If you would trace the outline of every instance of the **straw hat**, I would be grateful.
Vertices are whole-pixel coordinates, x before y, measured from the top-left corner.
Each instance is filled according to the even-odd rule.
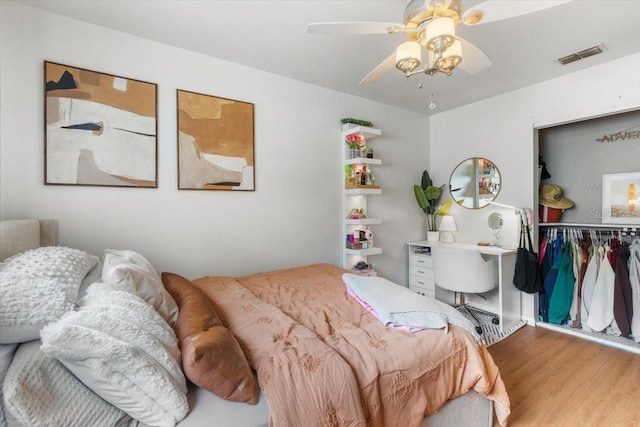
[[[568,209],[574,206],[574,202],[567,198],[562,196],[562,190],[559,186],[551,184],[545,184],[540,188],[539,195],[539,204],[549,207],[559,209]]]

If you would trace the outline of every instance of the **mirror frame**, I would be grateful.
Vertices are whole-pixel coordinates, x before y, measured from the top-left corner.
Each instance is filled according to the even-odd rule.
[[[500,171],[496,164],[487,158],[481,157],[470,157],[460,162],[453,170],[450,176],[449,183],[449,191],[452,198],[459,206],[468,209],[481,209],[489,205],[489,202],[496,200],[502,187],[502,176]],[[469,179],[464,186],[459,188],[459,190],[464,189],[473,188],[473,196],[456,197],[453,185],[453,179],[457,176]],[[498,182],[492,184],[497,186],[496,190],[491,192],[492,196],[486,196],[480,197],[476,190],[479,188],[480,180],[489,178],[489,182],[496,178]],[[487,174],[478,173],[479,161],[488,162],[490,165],[491,172]],[[472,206],[464,202],[471,199]],[[470,169],[466,172],[464,168]],[[461,204],[460,200],[464,201]]]

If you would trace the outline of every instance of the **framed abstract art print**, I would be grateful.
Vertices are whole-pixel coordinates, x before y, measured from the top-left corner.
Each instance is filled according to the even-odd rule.
[[[157,188],[157,88],[156,84],[51,62],[44,61],[45,89],[45,185],[72,185]]]
[[[178,190],[224,190],[253,191],[255,187],[254,171],[255,167],[254,146],[254,105],[250,103],[191,92],[177,89]]]

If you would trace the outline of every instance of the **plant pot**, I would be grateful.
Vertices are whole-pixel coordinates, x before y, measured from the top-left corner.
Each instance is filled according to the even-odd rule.
[[[440,234],[439,231],[428,231],[427,234],[427,241],[436,242],[434,241],[439,241]]]

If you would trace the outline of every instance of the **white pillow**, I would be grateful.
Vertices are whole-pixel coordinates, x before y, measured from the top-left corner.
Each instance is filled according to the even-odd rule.
[[[73,309],[76,305],[79,288],[82,280],[90,269],[98,262],[98,258],[76,249],[50,246],[38,248],[21,253],[7,259],[0,268],[0,344],[20,343],[38,339],[40,329],[49,322],[58,319],[65,313]]]
[[[177,345],[177,339],[172,329],[149,304],[133,294],[113,289],[101,283],[90,285],[78,311],[68,313],[59,320],[46,326],[41,332],[43,352],[49,356],[57,358],[80,380],[102,398],[135,418],[151,426],[173,426],[185,416],[188,410],[186,382],[180,366],[180,355]]]
[[[7,421],[9,426],[85,426],[100,427],[127,426],[131,421],[131,417],[102,399],[90,390],[57,360],[47,357],[40,349],[41,341],[32,341],[20,345],[15,354],[4,381],[4,403]]]
[[[113,288],[135,294],[154,307],[170,326],[174,326],[177,319],[179,310],[175,301],[165,289],[157,272],[145,257],[134,251],[120,250],[105,250],[102,274],[102,281]]]
[[[0,345],[0,426],[4,427],[8,426],[5,419],[2,388],[1,384],[4,384],[4,379],[13,359],[15,351],[19,344],[8,344],[6,345]]]

